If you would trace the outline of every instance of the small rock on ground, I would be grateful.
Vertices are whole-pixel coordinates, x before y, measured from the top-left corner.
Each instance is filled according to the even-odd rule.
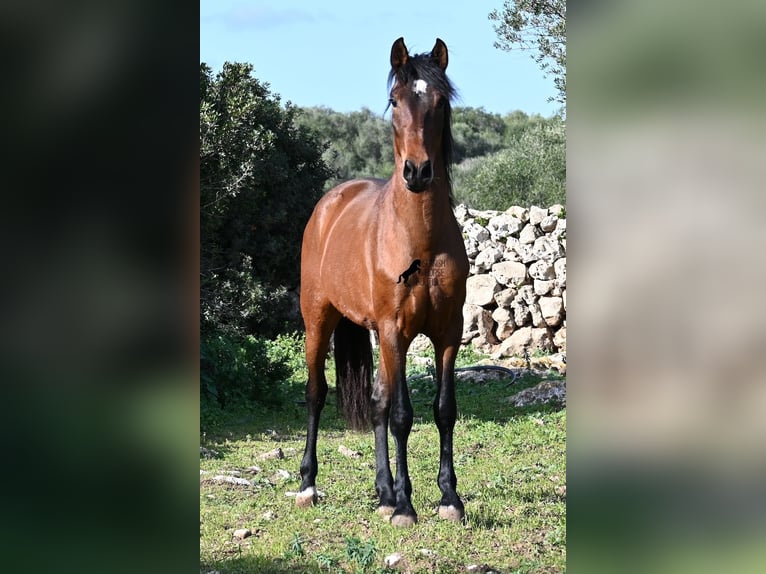
[[[284,459],[284,454],[281,448],[277,448],[262,454],[258,457],[259,460],[280,459]]]
[[[217,475],[210,479],[215,482],[224,482],[237,485],[244,486],[252,486],[252,482],[248,480],[241,478],[233,476],[227,475]]]
[[[283,469],[279,469],[270,477],[270,481],[273,483],[283,480],[287,480],[291,476],[289,472]]]
[[[233,531],[233,536],[238,539],[244,539],[252,535],[252,531],[249,529],[238,529]]]
[[[522,407],[537,404],[547,404],[552,403],[566,407],[566,382],[563,380],[546,380],[541,382],[537,385],[523,390],[503,400],[517,407]]]
[[[218,458],[220,457],[220,453],[212,449],[209,449],[205,447],[200,446],[200,455],[202,458],[209,459]]]
[[[343,445],[338,446],[338,451],[343,455],[352,458],[361,458],[362,452],[354,451]]]

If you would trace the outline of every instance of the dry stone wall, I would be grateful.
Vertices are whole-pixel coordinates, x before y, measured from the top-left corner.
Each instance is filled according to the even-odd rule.
[[[467,298],[463,309],[464,321],[463,344],[471,343],[475,347],[496,357],[520,356],[538,351],[549,353],[566,352],[566,224],[565,211],[563,205],[554,205],[547,209],[534,206],[527,208],[514,206],[505,211],[477,211],[460,204],[454,211],[462,230],[465,246],[471,265],[470,275],[467,281]]]

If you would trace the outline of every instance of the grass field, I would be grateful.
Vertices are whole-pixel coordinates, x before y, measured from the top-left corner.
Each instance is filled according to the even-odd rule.
[[[526,373],[510,385],[510,379],[480,383],[458,382],[457,394],[459,416],[455,432],[455,465],[459,491],[466,508],[466,523],[458,524],[440,520],[436,513],[441,494],[436,483],[439,441],[432,414],[433,384],[427,377],[411,382],[415,422],[408,446],[414,505],[420,522],[410,529],[394,528],[375,513],[377,502],[374,487],[374,449],[372,433],[356,433],[346,430],[330,395],[320,423],[318,489],[325,494],[316,507],[300,511],[287,493],[299,490],[299,468],[304,442],[305,406],[299,403],[304,389],[293,381],[288,390],[288,399],[279,409],[244,405],[236,411],[206,413],[201,422],[201,445],[218,453],[215,458],[200,460],[200,572],[241,573],[400,572],[415,573],[482,572],[564,572],[566,559],[566,411],[549,406],[514,408],[502,399],[555,374]],[[248,486],[213,480],[217,476],[237,476],[252,482]],[[386,567],[385,559],[396,552],[401,556],[396,566]],[[236,529],[250,529],[251,535],[241,540],[233,535]],[[284,458],[262,458],[279,447]],[[338,447],[345,447],[359,456],[344,455]]]

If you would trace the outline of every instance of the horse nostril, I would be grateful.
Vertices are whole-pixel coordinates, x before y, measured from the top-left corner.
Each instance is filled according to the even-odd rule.
[[[431,163],[428,159],[422,163],[419,169],[419,178],[424,181],[429,181],[432,179],[433,175]]]
[[[411,182],[415,178],[417,171],[415,164],[411,160],[406,160],[404,165],[403,176],[407,182]]]
[[[418,166],[411,160],[405,160],[405,162],[402,174],[407,184],[407,188],[411,191],[423,191],[433,181],[433,170],[431,162],[428,159]]]

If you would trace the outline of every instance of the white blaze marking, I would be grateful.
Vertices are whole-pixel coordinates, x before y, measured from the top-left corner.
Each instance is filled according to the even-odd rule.
[[[412,90],[417,94],[422,94],[426,93],[427,89],[427,84],[423,79],[418,79],[413,83]]]

